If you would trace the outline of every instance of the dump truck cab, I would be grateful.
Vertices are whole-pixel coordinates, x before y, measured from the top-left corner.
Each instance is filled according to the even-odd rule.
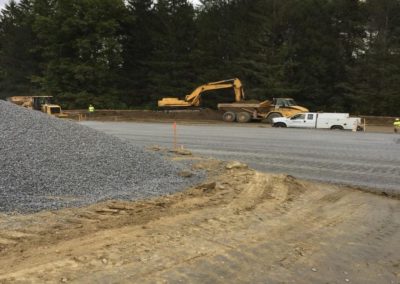
[[[296,106],[297,104],[294,99],[290,98],[274,98],[273,101],[273,105],[281,107],[285,107]]]
[[[294,99],[290,98],[274,98],[272,101],[272,109],[274,109],[278,111],[275,115],[271,115],[275,113],[271,109],[270,119],[272,123],[272,118],[277,117],[283,117],[281,116],[288,117],[294,115],[301,112],[308,112],[308,109],[304,107],[298,105]]]
[[[280,107],[297,107],[299,106],[293,98],[273,98],[273,105]]]

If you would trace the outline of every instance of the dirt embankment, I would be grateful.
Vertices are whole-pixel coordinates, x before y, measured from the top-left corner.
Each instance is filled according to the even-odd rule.
[[[0,216],[0,283],[29,282],[43,283],[66,282],[91,283],[95,282],[118,283],[175,283],[179,282],[206,283],[293,283],[398,283],[400,279],[400,248],[398,242],[400,238],[399,200],[384,197],[342,187],[301,181],[285,175],[272,175],[256,172],[239,164],[227,165],[218,161],[198,159],[193,170],[203,169],[209,172],[209,180],[205,183],[176,194],[160,198],[135,202],[114,201],[77,209],[68,209],[22,216]]]
[[[192,110],[188,109],[186,110],[162,110],[158,111],[144,110],[96,110],[95,113],[89,113],[85,110],[71,110],[66,112],[70,114],[72,118],[79,119],[78,113],[82,114],[81,119],[104,121],[172,121],[176,120],[181,121],[188,121],[195,122],[195,121],[212,123],[213,122],[222,122],[222,113],[218,111],[209,109],[196,109]]]

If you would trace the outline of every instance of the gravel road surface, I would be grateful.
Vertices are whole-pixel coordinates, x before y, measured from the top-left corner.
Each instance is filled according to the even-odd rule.
[[[400,195],[400,135],[392,134],[334,131],[322,130],[290,129],[280,129],[260,127],[252,127],[240,125],[178,125],[178,144],[190,149],[194,153],[226,160],[239,160],[247,163],[252,167],[261,171],[290,174],[305,179],[357,186],[396,195]],[[86,121],[82,124],[128,140],[138,145],[157,145],[171,147],[173,142],[172,124],[162,123],[102,122]]]

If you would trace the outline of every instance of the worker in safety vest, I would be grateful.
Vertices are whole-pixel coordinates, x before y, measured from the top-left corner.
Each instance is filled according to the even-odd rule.
[[[394,128],[394,132],[397,133],[400,129],[400,119],[398,118],[396,118],[393,124]]]
[[[93,105],[89,105],[88,109],[89,113],[93,113],[95,110],[94,106]]]

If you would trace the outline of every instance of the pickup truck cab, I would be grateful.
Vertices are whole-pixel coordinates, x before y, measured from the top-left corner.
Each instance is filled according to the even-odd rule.
[[[321,113],[303,112],[290,117],[283,117],[273,118],[273,127],[283,127],[306,128],[332,129],[343,130],[355,130],[359,131],[363,129],[361,125],[361,118],[354,117],[350,117],[349,113]]]

